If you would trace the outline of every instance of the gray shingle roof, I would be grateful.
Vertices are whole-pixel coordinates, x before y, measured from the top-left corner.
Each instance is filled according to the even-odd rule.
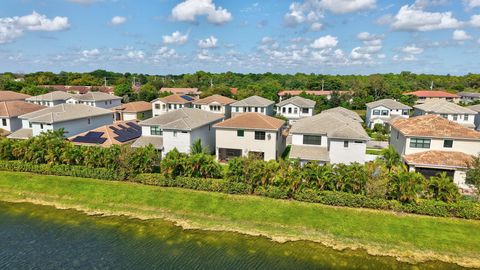
[[[468,108],[464,107],[461,106],[454,103],[442,100],[437,100],[439,101],[432,101],[419,105],[415,105],[414,108],[417,109],[427,112],[441,114],[476,114],[476,112]]]
[[[347,117],[358,122],[362,123],[363,121],[363,119],[355,112],[342,107],[334,107],[336,108],[329,109],[322,111],[322,113],[326,113],[328,112],[332,113],[336,113],[340,114],[345,117]]]
[[[476,105],[466,107],[472,110],[480,113],[480,104],[476,104],[478,105]]]
[[[60,91],[54,91],[46,94],[35,96],[30,97],[25,100],[27,101],[49,101],[66,100],[72,97],[73,95],[69,93]]]
[[[291,134],[312,134],[325,135],[330,138],[360,140],[370,140],[370,138],[359,122],[354,120],[339,113],[331,112],[323,112],[323,113],[310,117],[302,119],[294,123],[290,131]]]
[[[279,107],[284,106],[290,104],[303,108],[312,108],[315,106],[316,102],[312,100],[308,99],[299,96],[295,96],[293,97],[288,99],[280,102],[275,105]]]
[[[147,136],[143,136],[139,138],[131,145],[134,148],[138,148],[145,147],[151,144],[154,148],[159,150],[163,150],[163,137]]]
[[[12,139],[28,139],[32,137],[33,137],[33,130],[31,129],[26,128],[22,128],[14,132],[7,136],[7,138]]]
[[[292,145],[289,156],[291,158],[296,159],[296,158],[304,160],[321,161],[328,162],[330,161],[329,156],[328,149],[325,147],[310,146],[300,145]]]
[[[76,99],[74,100],[85,101],[99,101],[118,100],[123,98],[117,96],[106,93],[100,92],[89,92],[87,93],[78,95],[74,95],[72,98]]]
[[[409,106],[399,102],[392,99],[384,99],[380,100],[372,102],[365,104],[370,108],[374,108],[380,106],[382,106],[390,109],[401,110],[407,109],[411,109],[413,108]]]
[[[163,129],[176,130],[180,130],[189,131],[223,119],[224,116],[218,114],[205,111],[199,109],[189,108],[182,108],[177,110],[171,111],[161,115],[142,121],[138,124],[145,126],[153,126],[151,125],[159,126]]]
[[[232,103],[231,106],[239,107],[244,106],[245,106],[266,107],[271,105],[274,104],[274,101],[269,100],[262,97],[256,96],[252,96],[245,99]]]
[[[66,104],[66,103],[33,112],[19,116],[19,118],[29,120],[30,122],[51,124],[61,122],[84,118],[104,115],[113,114],[113,112],[109,110],[101,108],[80,104]]]
[[[480,93],[470,92],[462,92],[458,93],[459,96],[464,97],[479,98],[480,98]]]

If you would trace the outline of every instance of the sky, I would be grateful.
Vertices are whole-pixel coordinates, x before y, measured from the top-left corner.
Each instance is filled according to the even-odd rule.
[[[141,0],[0,0],[0,72],[69,71],[85,72],[100,69],[122,72],[157,74],[174,74],[191,73],[199,70],[218,72],[262,73],[266,72],[283,73],[362,74],[410,72],[459,75],[480,72],[480,0],[397,0],[393,1],[375,0]]]

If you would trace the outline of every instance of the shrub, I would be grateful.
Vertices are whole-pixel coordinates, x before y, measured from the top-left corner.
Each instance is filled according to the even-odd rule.
[[[289,193],[289,189],[275,186],[268,186],[264,187],[262,186],[255,189],[254,193],[257,195],[267,197],[278,199],[287,199],[290,197]]]

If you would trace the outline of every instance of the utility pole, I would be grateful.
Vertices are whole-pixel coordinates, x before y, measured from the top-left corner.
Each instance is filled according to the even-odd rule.
[[[213,84],[213,80],[214,79],[210,78],[210,86],[212,89],[214,85]]]
[[[106,88],[107,84],[107,77],[104,77],[104,85]]]
[[[321,90],[324,91],[324,80],[322,80],[322,85]]]
[[[434,82],[432,80],[431,83],[430,90],[433,90],[434,86]]]
[[[133,78],[132,87],[135,87],[136,85],[136,81],[135,83],[136,77],[134,76]]]

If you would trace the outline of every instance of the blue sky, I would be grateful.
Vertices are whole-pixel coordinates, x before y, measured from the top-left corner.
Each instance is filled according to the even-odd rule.
[[[410,71],[419,73],[454,74],[479,73],[480,63],[480,0],[428,0],[394,1],[372,0],[244,0],[240,1],[214,0],[31,0],[2,0],[0,4],[0,71],[24,72],[39,71],[90,71],[95,69],[156,74],[173,74],[194,72],[200,70],[215,72],[229,71],[247,73],[259,73],[268,72],[291,73],[365,74]]]

